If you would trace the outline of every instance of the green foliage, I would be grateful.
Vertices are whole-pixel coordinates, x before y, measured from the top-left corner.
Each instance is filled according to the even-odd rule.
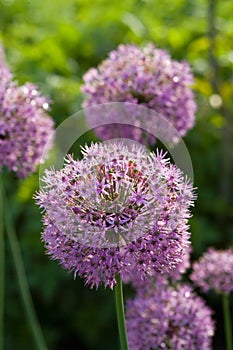
[[[108,1],[72,0],[65,2],[61,0],[40,1],[36,0],[1,0],[0,5],[0,37],[6,50],[7,59],[17,79],[22,83],[30,81],[39,85],[43,92],[49,95],[53,102],[51,113],[58,125],[71,114],[81,109],[82,95],[80,91],[83,73],[91,67],[98,65],[119,43],[136,43],[140,45],[152,41],[159,47],[167,49],[174,58],[188,60],[192,66],[196,77],[194,87],[198,103],[198,109],[196,126],[188,135],[185,140],[193,162],[195,183],[198,188],[198,199],[191,224],[193,239],[193,257],[198,257],[207,246],[226,247],[233,244],[233,239],[232,138],[233,123],[230,112],[233,107],[233,76],[232,72],[233,54],[233,2],[229,0],[219,1],[216,10],[216,37],[214,51],[217,69],[214,66],[210,56],[209,0],[179,0],[169,1],[140,0]],[[15,179],[9,178],[10,195],[12,203],[12,212],[14,216],[28,276],[36,307],[50,350],[75,349],[83,350],[118,349],[115,315],[112,292],[101,290],[97,292],[87,290],[79,279],[75,281],[44,255],[43,247],[40,241],[41,220],[39,211],[32,202],[32,195],[39,186],[38,173],[16,184]],[[18,295],[16,280],[9,248],[6,244],[7,262],[6,270],[7,280],[6,309],[6,349],[33,349],[33,344]],[[210,96],[221,95],[222,106],[217,109]]]

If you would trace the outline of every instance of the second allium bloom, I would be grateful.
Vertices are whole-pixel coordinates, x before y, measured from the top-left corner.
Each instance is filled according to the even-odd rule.
[[[211,339],[214,334],[214,323],[211,317],[213,312],[205,305],[204,300],[197,296],[188,285],[180,285],[176,287],[169,286],[165,281],[157,281],[157,286],[149,297],[146,295],[137,295],[135,299],[128,301],[127,308],[126,317],[130,350],[166,350],[170,349],[175,350],[211,350]]]
[[[137,272],[143,277],[159,271],[169,271],[182,261],[183,249],[189,245],[188,218],[190,217],[189,206],[193,204],[194,195],[192,186],[186,180],[181,171],[173,165],[161,154],[148,153],[142,146],[134,145],[126,146],[118,142],[108,144],[93,144],[89,147],[83,147],[83,160],[74,160],[71,156],[67,157],[65,167],[59,171],[51,170],[46,172],[44,179],[45,186],[37,195],[37,202],[44,210],[44,230],[42,237],[48,253],[52,259],[58,260],[63,267],[83,277],[88,285],[98,287],[99,283],[103,282],[105,286],[113,287],[116,283],[115,277],[117,273],[122,277],[126,274]]]
[[[180,62],[173,60],[167,52],[150,45],[141,48],[135,45],[120,45],[117,49],[109,53],[109,57],[105,60],[96,68],[91,68],[83,77],[85,85],[81,88],[85,94],[83,106],[85,108],[104,103],[115,102],[129,102],[133,104],[138,104],[151,109],[168,120],[179,133],[182,136],[186,135],[187,131],[193,127],[195,119],[196,105],[191,87],[193,83],[193,76],[188,62]],[[109,120],[104,120],[99,116],[99,123],[108,124],[101,126],[96,130],[99,137],[103,139],[107,139],[115,137],[128,137],[138,141],[142,142],[143,138],[143,134],[138,130],[129,126],[123,125],[117,126],[114,121],[114,125],[109,125],[111,118],[111,114]],[[94,115],[88,120],[91,127],[95,118],[94,119]],[[139,128],[144,126],[139,123]]]

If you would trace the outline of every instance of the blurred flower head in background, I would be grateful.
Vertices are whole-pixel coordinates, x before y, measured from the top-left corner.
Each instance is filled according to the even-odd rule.
[[[12,78],[9,67],[5,61],[2,48],[0,48],[0,171],[3,166],[16,173],[18,177],[25,177],[35,170],[39,164],[45,147],[48,151],[51,146],[54,129],[54,123],[48,114],[49,104],[49,100],[45,97],[41,95],[36,86],[30,83],[20,86]]]
[[[45,228],[42,237],[48,253],[52,259],[58,260],[63,267],[83,277],[87,285],[98,287],[99,283],[112,287],[116,284],[115,275],[133,274],[137,271],[141,278],[163,271],[169,271],[181,263],[184,250],[190,244],[188,228],[189,208],[193,203],[195,197],[192,186],[183,175],[181,171],[160,153],[155,154],[147,151],[143,146],[133,143],[125,145],[118,141],[102,144],[98,143],[82,148],[83,158],[75,161],[71,156],[67,157],[65,167],[59,171],[47,170],[43,179],[44,185],[41,190],[36,196],[37,203],[43,209],[44,215],[43,219]]]
[[[199,260],[193,263],[193,271],[190,277],[193,282],[205,292],[207,292],[212,289],[219,293],[230,294],[233,290],[233,249],[221,250],[216,250],[213,248],[209,248],[203,255]]]
[[[181,350],[185,349],[194,350],[211,350],[211,338],[214,334],[214,324],[211,318],[212,311],[206,306],[204,301],[200,297],[196,295],[188,285],[181,285],[174,287],[169,286],[165,279],[159,279],[156,285],[150,296],[141,294],[136,296],[134,300],[129,300],[127,304],[126,315],[126,321],[129,344],[129,348],[133,350],[141,350],[166,349]]]
[[[157,48],[151,44],[141,48],[135,45],[121,45],[115,50],[109,53],[109,57],[105,60],[96,68],[92,68],[83,76],[84,84],[81,90],[85,93],[83,107],[85,108],[100,104],[111,102],[129,102],[135,104],[139,104],[152,109],[164,117],[171,123],[181,136],[185,136],[188,130],[194,126],[196,105],[191,87],[193,78],[188,62],[181,62],[171,59],[170,55],[165,51]],[[137,141],[145,141],[145,137],[138,124],[139,130],[130,126],[113,124],[109,125],[100,126],[94,130],[100,138],[105,140],[110,138],[119,137],[131,138]],[[154,142],[154,140],[149,137],[147,141]],[[92,120],[89,120],[90,126],[92,126]],[[101,116],[97,117],[101,120]]]

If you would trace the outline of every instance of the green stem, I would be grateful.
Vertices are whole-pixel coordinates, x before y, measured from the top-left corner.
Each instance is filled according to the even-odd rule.
[[[4,211],[3,204],[3,188],[2,177],[2,173],[0,170],[0,350],[3,350],[4,346],[4,300],[5,280],[5,258],[4,239],[4,218],[3,209]]]
[[[232,328],[231,321],[230,308],[230,304],[229,295],[225,294],[223,294],[223,308],[224,320],[225,332],[225,336],[227,348],[227,350],[232,350]]]
[[[48,350],[44,340],[42,333],[36,314],[33,303],[28,284],[26,274],[22,257],[20,247],[16,233],[14,227],[10,213],[10,210],[7,202],[7,198],[5,198],[5,216],[6,230],[10,245],[11,249],[16,272],[20,290],[21,296],[25,310],[34,338],[34,340],[38,350]]]
[[[115,295],[116,308],[118,324],[119,334],[120,338],[121,350],[129,350],[128,345],[126,328],[125,321],[124,307],[123,294],[122,282],[120,277],[118,274],[116,277],[117,284],[114,289]]]

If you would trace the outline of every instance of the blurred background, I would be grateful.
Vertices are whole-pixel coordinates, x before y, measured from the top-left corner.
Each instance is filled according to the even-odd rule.
[[[192,158],[195,184],[198,188],[198,198],[191,221],[193,253],[192,258],[196,260],[209,245],[219,248],[226,248],[233,245],[233,151],[232,144],[233,136],[233,0],[163,0],[126,0],[122,1],[95,0],[52,0],[48,1],[30,0],[0,0],[0,38],[5,48],[7,60],[17,80],[21,83],[28,81],[36,83],[44,93],[51,97],[52,103],[51,113],[57,126],[67,117],[81,109],[82,97],[80,90],[83,75],[89,68],[98,64],[114,49],[121,43],[134,43],[142,45],[152,41],[157,47],[168,50],[173,59],[188,60],[195,76],[195,93],[198,106],[196,125],[184,139]],[[34,302],[47,344],[50,350],[110,350],[118,349],[118,336],[113,294],[109,289],[89,290],[79,278],[75,280],[47,257],[40,239],[41,225],[41,215],[32,198],[39,185],[37,173],[24,180],[16,182],[14,177],[8,178],[12,188],[11,199],[11,208],[14,218],[29,282]],[[27,350],[35,349],[34,344],[21,302],[9,245],[6,240],[6,273],[5,346],[6,350],[20,349]],[[219,297],[210,294],[206,300],[209,305],[216,310],[217,329],[213,348],[223,350],[222,317]],[[126,288],[126,295],[131,293]]]

